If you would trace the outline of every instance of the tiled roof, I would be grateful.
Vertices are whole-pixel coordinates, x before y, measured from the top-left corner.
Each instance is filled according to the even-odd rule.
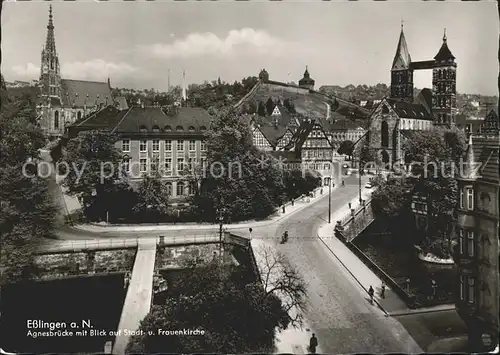
[[[211,121],[210,115],[204,110],[200,108],[184,107],[178,107],[175,114],[173,109],[172,114],[168,114],[166,109],[158,107],[133,107],[128,110],[121,121],[117,125],[114,130],[117,133],[139,133],[142,129],[149,133],[154,133],[157,128],[161,132],[183,133],[182,135],[190,134],[197,135],[209,129]]]
[[[471,136],[470,139],[466,155],[467,162],[465,174],[466,178],[472,179],[476,178],[497,184],[500,183],[499,172],[499,155],[500,141],[498,136],[489,138],[483,137],[477,137]],[[472,163],[481,163],[478,171],[477,166]],[[477,172],[475,176],[472,173]]]
[[[408,118],[426,120],[433,120],[432,116],[426,109],[422,104],[416,103],[407,103],[393,100],[389,99],[387,100],[391,106],[400,118]]]
[[[258,126],[258,128],[269,142],[272,146],[275,146],[282,137],[283,137],[287,130],[287,128],[278,125],[274,126],[274,125],[263,124],[263,125]]]
[[[121,111],[112,105],[108,105],[100,110],[84,117],[79,120],[75,121],[71,126],[80,127],[104,128],[113,129],[127,111]]]
[[[61,79],[62,95],[61,99],[62,99],[64,105],[82,107],[86,105],[91,106],[101,104],[105,105],[114,103],[113,102],[111,90],[107,82],[100,82],[77,80]]]
[[[449,49],[447,45],[447,43],[445,39],[439,51],[435,57],[433,58],[438,61],[447,60],[451,59],[451,60],[455,59],[455,58]]]
[[[411,63],[411,59],[403,30],[401,29],[399,40],[396,52],[393,62],[392,69],[409,69]]]
[[[423,88],[418,94],[415,101],[420,104],[426,109],[429,114],[432,114],[432,93],[431,89],[427,88]]]
[[[273,146],[277,144],[278,142],[283,136],[289,128],[293,131],[295,128],[290,127],[292,117],[286,108],[280,105],[277,105],[282,115],[269,115],[265,117],[260,117],[256,116],[253,121],[257,124],[258,128],[269,142]]]

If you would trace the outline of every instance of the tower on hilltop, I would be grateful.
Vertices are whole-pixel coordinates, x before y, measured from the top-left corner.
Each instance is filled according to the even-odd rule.
[[[39,83],[40,85],[42,97],[53,97],[61,99],[61,81],[59,61],[58,56],[56,51],[53,20],[52,7],[50,4],[49,11],[49,20],[47,28],[47,33],[46,42],[41,54],[41,71]]]
[[[398,44],[391,70],[391,93],[390,98],[400,101],[411,102],[413,101],[413,70],[411,66],[411,59],[405,37],[403,27],[403,21],[401,24],[401,30]]]
[[[433,111],[435,118],[435,124],[451,126],[455,124],[456,104],[456,74],[457,64],[453,55],[447,45],[447,40],[446,31],[445,29],[442,46],[434,59],[434,63],[432,84],[433,102]]]

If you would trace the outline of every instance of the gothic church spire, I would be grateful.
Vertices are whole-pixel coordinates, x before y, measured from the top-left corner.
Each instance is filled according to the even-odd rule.
[[[49,8],[49,20],[47,28],[47,34],[45,47],[45,51],[48,53],[56,53],[55,41],[54,30],[53,20],[52,9],[52,5],[50,5]]]
[[[404,33],[403,22],[401,24],[401,30],[397,48],[395,56],[393,61],[392,70],[397,70],[410,69],[411,59],[406,41]]]

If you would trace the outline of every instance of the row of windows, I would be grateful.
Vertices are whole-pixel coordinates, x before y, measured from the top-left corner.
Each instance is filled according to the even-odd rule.
[[[393,82],[402,83],[407,81],[411,82],[412,80],[412,72],[410,71],[395,71],[397,72],[393,72]]]
[[[456,87],[455,83],[448,83],[444,82],[446,83],[437,83],[433,88],[433,92],[434,94],[439,93],[446,93],[455,92],[456,88]]]
[[[460,286],[459,284],[460,292],[460,300],[463,301],[473,304],[476,302],[476,280],[475,278],[471,276],[461,275],[460,278]]]
[[[139,161],[139,172],[142,173],[148,172],[148,170],[154,171],[158,171],[160,165],[160,161],[158,158],[150,160],[146,158],[140,158]],[[184,171],[187,167],[187,169],[192,170],[198,163],[196,159],[190,157],[187,161],[187,165],[184,158],[177,158],[176,171],[179,172]],[[171,158],[165,158],[164,163],[164,171],[168,177],[169,176],[172,175],[173,167]],[[129,158],[123,160],[123,168],[125,172],[130,173],[132,168],[131,159]],[[203,164],[203,158],[199,163]]]
[[[400,96],[407,96],[412,95],[413,89],[412,85],[408,85],[406,86],[397,86],[393,88],[392,95],[393,96],[399,97]]]
[[[428,129],[432,126],[430,121],[426,121],[410,119],[403,119],[402,122],[402,129],[421,130]]]
[[[473,230],[468,230],[460,228],[458,229],[459,243],[459,253],[463,256],[474,257],[476,252],[475,249],[475,234]]]
[[[308,139],[307,141],[306,139],[304,146],[307,147],[329,147],[330,145],[327,139]]]
[[[159,126],[156,125],[152,127],[152,132],[161,132],[161,130]],[[172,126],[168,125],[166,125],[163,129],[163,131],[168,132],[172,131]],[[141,133],[147,133],[148,131],[147,127],[143,126],[142,125],[139,129]],[[184,131],[184,127],[180,125],[176,126],[176,131]],[[194,126],[189,126],[188,131],[192,132],[196,131]],[[200,126],[200,131],[206,131],[207,128],[204,126]]]
[[[303,157],[307,159],[308,158],[330,159],[332,156],[332,151],[330,150],[304,150],[303,153]]]
[[[468,186],[460,190],[459,195],[459,204],[461,209],[472,210],[474,210],[474,190],[472,187]]]
[[[452,102],[453,103],[453,107],[456,106],[456,99],[454,98],[453,97],[453,101],[451,97],[439,97],[437,98],[433,98],[433,105],[437,107],[446,107],[448,108],[452,106]]]
[[[139,152],[147,152],[148,148],[148,140],[141,140],[139,144]],[[122,152],[130,152],[130,148],[131,140],[122,140]],[[160,152],[160,140],[152,140],[152,152]],[[184,151],[185,145],[185,140],[176,140],[176,151]],[[172,140],[164,140],[164,151],[172,151]],[[196,140],[188,140],[188,147],[189,151],[196,151]],[[206,142],[202,141],[200,147],[201,151],[206,151]]]
[[[454,70],[446,69],[437,69],[439,70],[435,70],[433,74],[435,78],[442,79],[455,79],[456,75],[456,74]]]

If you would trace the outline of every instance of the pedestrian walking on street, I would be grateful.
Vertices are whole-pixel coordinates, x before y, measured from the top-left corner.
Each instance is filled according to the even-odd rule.
[[[315,354],[316,352],[316,348],[318,344],[318,341],[314,333],[313,333],[311,338],[310,339],[309,349],[310,353]]]
[[[373,304],[374,292],[374,290],[372,286],[370,285],[368,292],[368,293],[370,297],[370,303]]]
[[[381,289],[381,296],[384,300],[385,298],[385,286],[386,285],[382,284]]]

